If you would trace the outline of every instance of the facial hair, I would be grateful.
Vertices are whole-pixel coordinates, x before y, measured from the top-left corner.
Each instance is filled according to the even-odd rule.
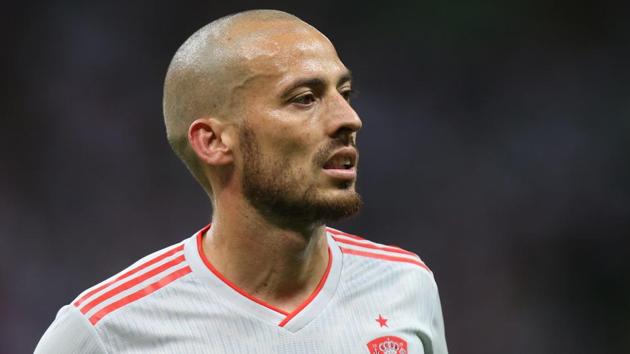
[[[344,183],[337,187],[341,189],[346,189],[345,193],[331,197],[323,196],[318,190],[316,185],[303,185],[304,181],[298,174],[299,171],[292,167],[290,161],[266,161],[260,152],[260,147],[255,132],[246,123],[241,126],[240,138],[243,161],[243,172],[242,187],[245,197],[261,214],[277,224],[288,226],[330,222],[354,215],[358,212],[362,204],[359,194],[352,188],[352,184]],[[342,146],[347,146],[342,141],[332,140],[316,153],[312,163],[316,166],[323,166],[326,160],[334,150]]]

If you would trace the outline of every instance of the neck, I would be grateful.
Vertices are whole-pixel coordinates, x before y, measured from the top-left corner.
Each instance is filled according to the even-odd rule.
[[[297,228],[284,228],[273,223],[260,214],[246,201],[241,199],[237,201],[222,201],[216,204],[210,231],[204,237],[203,250],[214,267],[225,277],[241,289],[252,296],[285,311],[290,312],[307,299],[314,291],[325,273],[329,259],[328,248],[324,225],[319,224]]]

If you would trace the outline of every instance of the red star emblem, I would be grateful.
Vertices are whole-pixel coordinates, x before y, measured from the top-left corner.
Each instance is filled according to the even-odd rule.
[[[380,327],[388,327],[387,323],[388,319],[384,318],[380,313],[378,317],[378,318],[374,319],[379,323]]]

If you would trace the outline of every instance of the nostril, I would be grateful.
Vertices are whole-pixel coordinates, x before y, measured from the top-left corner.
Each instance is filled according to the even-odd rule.
[[[343,128],[338,129],[332,137],[332,138],[337,139],[345,145],[355,146],[355,131],[349,128],[347,128],[343,127]]]

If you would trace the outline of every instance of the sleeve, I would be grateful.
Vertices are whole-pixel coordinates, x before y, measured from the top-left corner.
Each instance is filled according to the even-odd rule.
[[[432,354],[447,354],[448,352],[445,335],[445,331],[442,311],[438,288],[434,281],[433,302],[433,309],[431,318],[432,346]]]
[[[75,306],[67,305],[60,309],[54,321],[46,331],[35,349],[34,354],[62,354],[71,353],[102,354],[107,353],[104,346],[95,329]]]

